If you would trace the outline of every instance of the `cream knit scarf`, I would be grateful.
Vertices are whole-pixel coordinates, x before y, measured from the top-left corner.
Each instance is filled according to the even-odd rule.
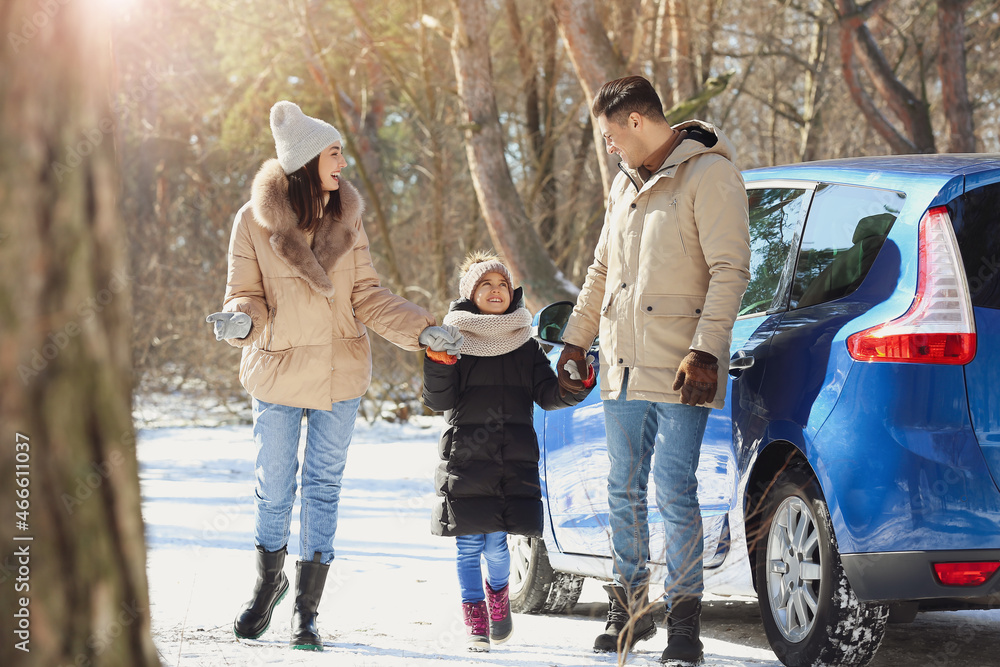
[[[475,313],[459,310],[450,311],[443,319],[443,324],[457,326],[465,337],[459,353],[482,357],[499,356],[517,349],[531,338],[531,329],[532,315],[526,308],[522,307],[510,313],[497,315]]]

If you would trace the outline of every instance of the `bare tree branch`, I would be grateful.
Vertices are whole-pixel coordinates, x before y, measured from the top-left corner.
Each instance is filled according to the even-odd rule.
[[[835,0],[840,24],[842,71],[852,98],[873,127],[890,145],[895,152],[935,152],[934,138],[927,105],[907,88],[895,75],[864,22],[866,17],[886,0],[873,0],[860,9],[853,0]],[[862,86],[857,67],[859,59],[880,97],[901,121],[905,134],[895,128],[892,124],[878,109],[875,103]]]
[[[299,20],[307,38],[301,42],[307,67],[317,84],[321,86],[331,103],[336,123],[349,140],[345,142],[345,150],[355,158],[355,168],[364,190],[369,195],[366,204],[373,213],[383,250],[382,254],[387,265],[388,281],[392,287],[398,290],[406,284],[401,273],[392,241],[390,225],[387,214],[382,204],[385,188],[384,183],[380,182],[382,170],[377,149],[377,123],[365,123],[353,101],[349,107],[344,100],[349,99],[335,83],[323,57],[326,47],[322,47],[309,14],[308,2],[303,7],[297,7],[294,0],[289,0],[290,7]]]
[[[555,225],[555,199],[552,157],[554,152],[547,149],[551,127],[542,128],[541,107],[537,69],[530,47],[524,36],[515,0],[506,0],[505,5],[510,30],[514,42],[523,79],[525,118],[525,125],[531,149],[531,163],[534,173],[533,185],[528,188],[528,200],[526,204],[538,213],[537,225],[543,238],[551,238]]]

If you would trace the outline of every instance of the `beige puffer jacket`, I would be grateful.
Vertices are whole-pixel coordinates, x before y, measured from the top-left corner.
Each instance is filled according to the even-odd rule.
[[[621,172],[612,184],[603,227],[593,261],[562,339],[587,349],[600,334],[601,360],[601,392],[604,399],[618,398],[626,367],[629,371],[627,398],[679,404],[681,393],[671,390],[678,366],[691,348],[707,352],[719,359],[719,389],[710,407],[723,408],[732,329],[749,277],[750,248],[747,199],[741,174],[733,164],[734,147],[719,129],[697,120],[675,126],[718,140],[710,147],[692,138],[685,139],[645,183],[633,170],[629,172],[640,190]]]
[[[436,322],[430,313],[381,287],[370,257],[368,239],[362,225],[363,199],[348,181],[340,180],[342,216],[325,218],[310,241],[299,227],[288,198],[288,181],[277,159],[265,161],[253,182],[251,200],[236,214],[229,247],[227,286],[223,310],[249,313],[254,324],[245,339],[229,339],[230,344],[243,348],[239,376],[244,388],[255,398],[266,402],[305,408],[329,410],[332,403],[363,396],[371,381],[371,352],[365,324],[391,342],[407,350],[419,350],[418,334]]]

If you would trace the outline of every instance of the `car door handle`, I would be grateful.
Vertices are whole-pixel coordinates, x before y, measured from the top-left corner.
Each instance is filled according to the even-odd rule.
[[[739,352],[731,358],[728,372],[731,377],[737,378],[747,369],[754,365],[754,357],[741,351]]]

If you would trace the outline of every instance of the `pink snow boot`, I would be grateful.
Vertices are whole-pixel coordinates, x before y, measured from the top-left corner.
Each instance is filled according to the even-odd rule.
[[[489,624],[486,601],[462,604],[464,621],[467,631],[467,638],[466,645],[469,651],[486,652],[490,651]]]
[[[509,596],[508,598],[509,584],[495,591],[486,583],[485,588],[490,619],[489,626],[490,641],[499,644],[508,640],[512,633],[512,618],[510,613]]]

